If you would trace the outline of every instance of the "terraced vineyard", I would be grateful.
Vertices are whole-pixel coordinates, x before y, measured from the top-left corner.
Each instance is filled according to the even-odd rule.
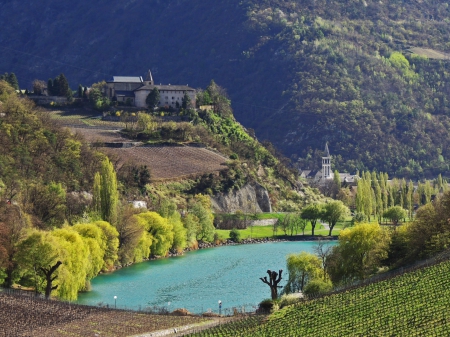
[[[185,146],[158,146],[123,148],[109,148],[104,151],[109,154],[117,155],[122,163],[129,161],[141,165],[146,165],[151,168],[152,180],[167,180],[192,176],[207,173],[220,171],[226,169],[225,162],[228,159],[220,155],[207,149]]]
[[[154,315],[141,312],[133,312],[76,305],[55,301],[51,301],[25,296],[9,295],[0,293],[0,336],[10,337],[14,336],[41,337],[72,336],[84,337],[89,336],[120,337],[152,332],[177,327],[187,327],[207,321],[205,318],[185,316]]]
[[[240,322],[239,326],[231,324],[224,325],[190,335],[191,336],[269,336],[273,337],[322,336],[326,337],[361,336],[450,336],[450,314],[448,307],[450,300],[450,262],[446,261],[433,266],[420,269],[386,280],[344,292],[327,296],[287,308],[275,313],[265,322],[256,326],[254,319]]]
[[[125,138],[121,136],[118,130],[106,130],[90,127],[91,128],[81,127],[71,127],[70,129],[72,133],[77,133],[81,134],[88,143],[98,143],[96,142],[104,143],[108,142],[111,143],[115,143],[120,142],[118,143],[130,142],[130,140]]]

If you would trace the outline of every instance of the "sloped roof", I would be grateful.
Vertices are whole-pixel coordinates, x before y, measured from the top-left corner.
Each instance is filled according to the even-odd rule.
[[[148,81],[153,82],[153,79],[152,74],[150,69],[149,68],[147,75],[146,73],[145,81]]]
[[[187,91],[194,91],[196,90],[192,88],[187,86],[181,85],[145,85],[134,90],[137,91],[145,90],[149,91],[153,90],[155,87],[160,91],[164,90],[168,90]]]
[[[325,157],[330,157],[330,154],[328,146],[328,142],[326,142],[325,149]]]
[[[311,170],[302,170],[300,176],[305,178],[309,176],[311,172]]]
[[[143,81],[142,77],[134,76],[113,76],[113,80],[108,82],[121,83],[143,83]]]

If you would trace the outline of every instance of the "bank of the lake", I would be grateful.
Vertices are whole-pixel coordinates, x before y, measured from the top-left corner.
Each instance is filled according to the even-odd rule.
[[[182,256],[143,262],[118,270],[113,273],[100,275],[92,281],[92,291],[80,294],[78,302],[83,304],[96,305],[100,303],[114,307],[114,296],[117,296],[117,306],[137,309],[149,306],[166,306],[170,311],[179,308],[185,308],[194,313],[199,313],[211,309],[217,312],[219,299],[223,302],[223,308],[239,307],[243,305],[255,305],[265,298],[271,297],[268,286],[262,283],[258,278],[265,276],[267,269],[286,269],[286,256],[290,253],[296,253],[302,251],[313,252],[313,248],[318,242],[302,241],[270,242],[262,244],[253,244],[216,247],[212,249],[204,249],[187,253]]]

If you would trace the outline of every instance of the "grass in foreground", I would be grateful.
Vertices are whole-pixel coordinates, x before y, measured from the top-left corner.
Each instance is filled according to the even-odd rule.
[[[246,325],[244,320],[237,329],[232,325],[225,325],[190,335],[193,336],[239,336],[243,337],[252,336],[290,337],[307,336],[341,337],[348,336],[450,336],[450,313],[448,309],[448,304],[450,300],[450,285],[448,281],[448,276],[450,272],[450,262],[446,261],[436,265],[404,274],[394,278],[355,289],[302,303],[284,309],[271,315],[267,321],[255,326],[251,319]]]

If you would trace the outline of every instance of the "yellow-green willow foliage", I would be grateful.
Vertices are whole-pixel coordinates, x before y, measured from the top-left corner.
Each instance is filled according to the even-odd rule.
[[[103,260],[105,252],[104,245],[102,239],[102,230],[94,224],[78,224],[74,226],[73,225],[73,229],[80,234],[85,244],[88,249],[88,263],[86,267],[87,279],[91,279],[97,275],[101,271],[104,264],[104,260]]]
[[[60,268],[58,268],[58,283],[59,285],[56,291],[58,297],[68,300],[76,300],[78,292],[85,289],[87,279],[89,260],[89,249],[81,237],[76,231],[69,227],[54,230],[51,234],[58,239],[58,244],[60,248],[59,255],[59,260],[63,262]]]
[[[151,254],[157,256],[166,256],[172,246],[174,239],[173,224],[165,218],[161,217],[158,213],[154,212],[147,212],[136,215],[145,221],[146,231],[151,234],[152,237]]]
[[[172,223],[173,231],[173,241],[172,248],[176,250],[177,252],[181,252],[185,247],[186,249],[187,241],[187,231],[185,227],[183,225],[180,214],[176,211],[168,220],[171,225]]]
[[[107,222],[105,221],[97,221],[93,224],[101,229],[102,233],[101,238],[101,247],[104,251],[103,264],[103,270],[109,270],[113,267],[115,262],[118,260],[119,240],[119,234],[116,228]]]
[[[14,259],[18,266],[19,274],[18,276],[30,286],[35,287],[37,292],[43,292],[45,285],[45,278],[40,268],[47,268],[56,264],[59,259],[61,248],[57,239],[48,232],[33,229],[28,232],[26,237],[17,244],[17,252]],[[55,285],[60,281],[57,278]],[[59,270],[57,270],[56,275],[58,275]]]
[[[134,215],[132,218],[135,226],[142,229],[142,231],[139,231],[139,236],[137,244],[133,251],[133,255],[132,262],[140,262],[150,257],[151,251],[151,247],[153,242],[153,238],[151,234],[147,230],[148,226],[146,220],[138,215]]]
[[[18,245],[18,252],[15,258],[20,268],[20,272],[22,280],[28,280],[31,286],[35,287],[37,292],[42,292],[45,286],[45,278],[40,268],[48,268],[53,265],[58,261],[63,262],[53,275],[57,277],[52,284],[58,287],[52,293],[60,298],[68,300],[76,300],[78,292],[85,288],[87,278],[89,270],[92,267],[90,259],[90,250],[89,245],[76,230],[70,227],[66,227],[49,232],[34,229],[29,231],[26,236]]]

